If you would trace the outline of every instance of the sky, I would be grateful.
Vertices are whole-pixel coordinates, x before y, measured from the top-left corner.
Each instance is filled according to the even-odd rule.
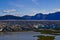
[[[47,14],[52,13],[59,11],[60,11],[60,0],[0,0],[0,16],[7,15],[12,15],[19,16],[30,15],[31,16],[36,14],[39,13]]]

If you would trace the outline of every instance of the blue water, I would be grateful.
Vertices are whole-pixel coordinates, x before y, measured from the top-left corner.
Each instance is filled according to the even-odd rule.
[[[37,37],[34,37],[35,35],[45,35],[46,36],[47,34],[42,34],[40,32],[33,32],[33,31],[29,31],[29,32],[6,32],[6,33],[0,33],[0,40],[37,40],[38,38]],[[54,40],[60,40],[60,36],[59,35],[52,35],[52,36],[55,36],[55,39]],[[50,35],[51,36],[51,35]]]
[[[39,32],[35,32],[29,31],[31,32],[8,32],[0,35],[0,40],[37,40],[37,37],[32,37],[35,35],[41,34]]]

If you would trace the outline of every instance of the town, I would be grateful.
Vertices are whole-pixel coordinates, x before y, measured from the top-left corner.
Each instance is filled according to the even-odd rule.
[[[55,21],[53,20],[48,21],[50,20],[33,20],[35,21],[31,20],[3,20],[1,21],[0,22],[0,31],[31,31],[35,30],[39,29],[37,30],[44,29],[55,29],[60,31],[60,21],[56,20]]]

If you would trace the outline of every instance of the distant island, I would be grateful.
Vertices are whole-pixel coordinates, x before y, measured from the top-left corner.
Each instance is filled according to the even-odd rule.
[[[32,16],[25,15],[21,17],[19,16],[8,15],[0,16],[0,20],[60,20],[60,12],[54,12],[56,13],[51,13],[47,14],[37,13],[36,15]]]

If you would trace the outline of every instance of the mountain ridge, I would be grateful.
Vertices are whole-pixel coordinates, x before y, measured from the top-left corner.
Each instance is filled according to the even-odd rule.
[[[8,15],[0,16],[0,20],[60,20],[60,12],[54,12],[56,13],[45,14],[39,13],[33,16],[31,16],[25,15],[21,17],[12,15]]]

